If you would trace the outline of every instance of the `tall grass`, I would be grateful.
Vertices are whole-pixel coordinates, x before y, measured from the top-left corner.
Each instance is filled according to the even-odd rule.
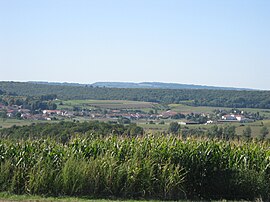
[[[245,142],[229,142],[214,140],[182,140],[178,137],[168,136],[150,136],[131,138],[117,137],[82,139],[78,138],[74,139],[66,146],[51,140],[42,140],[14,142],[6,140],[0,140],[0,191],[8,191],[20,194],[24,193],[33,194],[81,196],[102,197],[174,199],[245,199],[252,200],[259,197],[268,201],[270,197],[270,145],[265,143]]]

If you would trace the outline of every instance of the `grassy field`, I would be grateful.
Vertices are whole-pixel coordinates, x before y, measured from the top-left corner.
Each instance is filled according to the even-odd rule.
[[[219,109],[230,110],[233,108],[217,107],[207,107],[202,106],[196,107],[183,104],[169,104],[168,106],[164,106],[160,104],[156,103],[148,102],[130,101],[120,100],[72,100],[62,101],[58,100],[56,103],[58,104],[58,110],[59,109],[68,109],[72,111],[73,107],[78,107],[88,109],[114,109],[118,110],[122,109],[133,110],[141,110],[145,112],[149,112],[149,110],[153,109],[157,109],[159,113],[166,110],[168,108],[169,108],[173,111],[179,112],[182,113],[212,113],[214,109]],[[263,115],[268,119],[270,119],[270,110],[268,109],[241,108],[238,109],[240,110],[254,113],[258,112],[262,115]],[[59,105],[61,103],[63,105]]]
[[[161,202],[161,200],[116,200],[110,199],[112,200],[104,199],[90,199],[86,198],[70,197],[48,197],[36,196],[24,195],[20,195],[10,194],[5,192],[1,192],[3,193],[0,193],[0,202],[18,202],[16,201],[25,202]],[[178,200],[178,202],[190,202],[192,201],[184,200]],[[227,200],[221,200],[218,202],[227,202]],[[246,202],[243,200],[241,200],[241,202]],[[165,201],[168,202],[174,202],[172,201]]]
[[[227,124],[234,125],[236,128],[236,134],[238,135],[242,135],[244,130],[249,126],[251,128],[252,132],[252,137],[259,137],[260,135],[260,131],[264,125],[265,126],[266,126],[270,132],[270,120],[264,120],[262,121],[256,121],[256,122],[241,124],[243,123],[219,123],[218,126],[224,126],[229,125]],[[178,122],[182,120],[178,120],[166,119],[164,120],[165,124],[158,124],[163,120],[155,120],[153,121],[154,125],[149,123],[150,121],[143,120],[133,121],[139,126],[140,126],[144,128],[146,132],[158,131],[162,132],[163,131],[167,131],[169,128],[170,123],[175,121]],[[186,127],[190,129],[194,129],[199,128],[206,131],[207,129],[211,128],[215,124],[210,124],[206,125],[202,124],[197,124],[199,125],[189,125],[183,126],[185,125],[180,126],[183,128]],[[270,138],[270,134],[268,134],[266,138]]]
[[[30,125],[33,123],[34,123],[47,122],[45,121],[35,120],[31,120],[21,119],[23,120],[15,119],[9,119],[11,118],[3,119],[1,117],[0,122],[0,129],[1,127],[3,128],[7,128],[11,127],[15,125],[17,126]]]
[[[59,110],[60,109],[73,109],[73,107],[78,107],[86,109],[113,109],[118,110],[122,109],[137,110],[141,110],[147,112],[151,109],[158,108],[162,107],[160,105],[156,103],[146,102],[133,101],[115,100],[72,100],[62,101],[58,100],[57,102]],[[60,105],[58,104],[63,103]]]
[[[20,195],[10,194],[6,192],[2,192],[1,194],[0,192],[0,202],[12,202],[16,201],[27,202],[158,202],[160,201],[149,200],[145,201],[145,200],[119,200],[97,199],[91,199],[80,197],[82,198],[74,197],[44,197],[40,196],[24,195]]]
[[[183,104],[169,104],[168,106],[164,106],[160,104],[156,103],[148,102],[130,101],[122,100],[71,100],[63,101],[59,100],[55,102],[58,104],[58,108],[59,109],[68,109],[72,111],[73,107],[78,107],[88,109],[118,109],[137,110],[141,110],[147,112],[152,109],[157,109],[159,113],[160,112],[164,111],[168,108],[169,108],[173,111],[179,112],[182,113],[189,113],[193,112],[198,113],[212,113],[214,109],[219,109],[230,110],[233,108],[217,107],[207,107],[202,106],[196,107]],[[260,114],[265,116],[265,117],[270,119],[270,110],[268,109],[241,108],[238,108],[241,110],[254,113],[259,112]],[[59,105],[61,103],[63,105]]]
[[[171,109],[171,110],[182,113],[189,113],[193,112],[200,113],[211,113],[216,109],[230,110],[233,108],[217,107],[200,106],[196,107],[182,104],[170,104],[168,105]],[[239,110],[249,112],[255,113],[258,112],[262,115],[263,115],[267,118],[270,118],[270,110],[268,109],[243,108],[239,108]]]

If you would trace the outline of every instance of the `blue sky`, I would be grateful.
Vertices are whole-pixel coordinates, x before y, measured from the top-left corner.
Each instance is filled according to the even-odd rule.
[[[88,83],[99,81],[128,81],[132,82],[153,81],[222,86],[244,87],[270,90],[270,0],[264,0],[162,0],[42,0],[0,0],[0,80],[27,81],[31,80]]]

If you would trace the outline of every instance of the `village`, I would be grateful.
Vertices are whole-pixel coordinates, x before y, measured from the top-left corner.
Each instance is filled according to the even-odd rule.
[[[176,120],[179,124],[183,125],[202,124],[210,124],[232,122],[236,122],[243,123],[252,122],[257,120],[261,120],[265,117],[259,115],[258,113],[249,113],[235,109],[236,110],[215,110],[211,113],[201,113],[193,111],[187,112],[178,112],[171,110],[166,110],[158,112],[153,110],[147,113],[143,111],[139,110],[117,109],[74,109],[65,110],[61,109],[56,109],[52,110],[48,109],[42,110],[35,110],[34,112],[28,109],[24,109],[23,106],[14,105],[6,106],[0,103],[0,114],[1,118],[6,118],[34,120],[44,120],[48,121],[57,120],[71,119],[82,118],[92,120],[104,120],[113,121],[124,118],[131,121],[136,120],[156,120],[169,119]],[[152,124],[156,124],[153,121]]]

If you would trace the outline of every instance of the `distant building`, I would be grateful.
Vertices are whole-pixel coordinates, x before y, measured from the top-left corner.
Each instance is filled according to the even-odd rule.
[[[222,116],[222,119],[218,121],[223,122],[251,122],[254,120],[249,119],[242,115],[238,115],[230,114],[231,115],[226,115]]]
[[[63,112],[60,110],[43,110],[43,114],[51,115],[55,114],[59,115],[63,115]]]
[[[168,118],[176,115],[179,113],[169,110],[165,112],[163,112],[158,116],[161,118]]]
[[[178,124],[183,125],[190,125],[201,124],[199,122],[189,121],[180,121],[182,122],[178,122]]]
[[[245,116],[239,115],[235,115],[235,117],[238,121],[242,121],[247,118],[243,117]]]
[[[213,121],[211,120],[209,120],[205,123],[208,124],[213,124]]]
[[[236,115],[231,114],[229,115],[224,115],[222,116],[222,120],[231,121],[235,121],[238,119],[234,116]]]

